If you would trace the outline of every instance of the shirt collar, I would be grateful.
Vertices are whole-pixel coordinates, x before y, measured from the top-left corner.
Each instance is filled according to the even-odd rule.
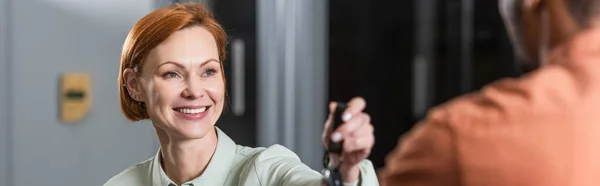
[[[236,152],[236,143],[217,127],[216,128],[218,141],[216,149],[206,169],[200,176],[182,184],[186,186],[217,185],[223,185],[227,177]],[[173,181],[168,178],[161,166],[160,157],[160,149],[159,149],[152,163],[152,186],[168,186],[171,184],[175,185]]]

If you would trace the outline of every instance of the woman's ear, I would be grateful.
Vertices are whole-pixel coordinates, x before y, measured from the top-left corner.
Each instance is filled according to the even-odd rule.
[[[124,78],[126,88],[130,97],[134,100],[140,102],[145,102],[145,100],[142,93],[142,89],[140,81],[136,74],[136,73],[133,68],[128,68],[124,70],[123,75],[123,80]]]

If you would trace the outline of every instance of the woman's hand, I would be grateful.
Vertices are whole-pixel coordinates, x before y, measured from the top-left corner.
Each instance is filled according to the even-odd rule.
[[[353,183],[360,177],[359,163],[369,156],[375,140],[374,135],[374,129],[370,121],[370,116],[362,111],[366,108],[366,103],[364,99],[360,97],[355,97],[347,104],[348,106],[342,115],[343,124],[338,127],[335,131],[332,131],[332,119],[334,112],[335,114],[336,103],[329,103],[329,109],[330,113],[325,125],[324,132],[322,136],[322,140],[326,148],[331,140],[334,142],[343,142],[343,148],[342,155],[343,161],[339,169],[344,183]],[[338,155],[330,154],[330,162],[337,161],[339,157]]]

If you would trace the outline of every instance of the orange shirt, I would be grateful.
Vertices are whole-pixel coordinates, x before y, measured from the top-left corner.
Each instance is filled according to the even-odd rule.
[[[379,171],[379,180],[382,185],[417,186],[600,186],[600,30],[591,30],[578,34],[570,41],[558,47],[552,52],[546,65],[524,77],[502,79],[476,92],[463,96],[431,110],[426,119],[415,126],[411,131],[401,138],[396,149],[386,157],[386,167]]]

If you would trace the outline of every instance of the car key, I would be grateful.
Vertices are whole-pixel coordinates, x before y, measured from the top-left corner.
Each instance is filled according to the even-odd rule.
[[[324,170],[322,171],[323,179],[322,183],[326,186],[342,186],[342,179],[341,175],[339,171],[339,167],[343,160],[341,156],[343,149],[343,141],[338,142],[334,142],[331,140],[329,140],[328,147],[329,147],[326,151],[324,155]],[[347,109],[347,104],[338,102],[332,119],[333,121],[332,131],[335,131],[339,126],[343,124],[342,115],[345,110]],[[341,157],[338,158],[338,162],[331,163],[329,158],[329,154],[337,154]]]

